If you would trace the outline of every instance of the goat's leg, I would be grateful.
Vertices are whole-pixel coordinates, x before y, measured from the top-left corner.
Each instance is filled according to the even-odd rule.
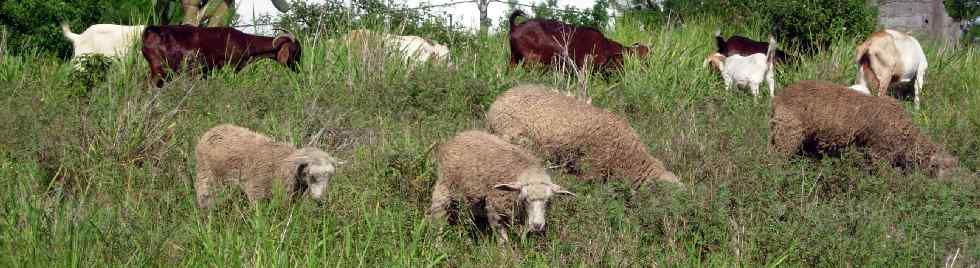
[[[914,83],[914,100],[915,108],[918,109],[919,107],[921,90],[924,85],[925,79],[925,74],[926,70],[925,63],[921,63],[917,71]]]
[[[767,85],[769,89],[769,95],[770,99],[774,99],[774,87],[775,89],[774,72],[771,64],[770,66],[766,73],[766,79]]]

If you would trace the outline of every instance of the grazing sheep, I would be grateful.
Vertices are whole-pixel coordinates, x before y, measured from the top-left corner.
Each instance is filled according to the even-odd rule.
[[[878,97],[865,95],[843,86],[821,81],[801,81],[784,89],[774,100],[772,115],[770,122],[770,151],[786,158],[796,153],[838,155],[847,147],[858,147],[874,161],[886,161],[892,165],[900,167],[914,167],[925,168],[931,175],[946,176],[956,169],[958,162],[956,158],[945,151],[942,146],[931,142],[927,136],[919,132],[908,114],[898,102],[888,97]]]
[[[197,168],[195,188],[198,207],[203,208],[211,208],[213,188],[225,183],[234,184],[241,188],[251,203],[270,196],[274,180],[281,180],[282,186],[291,195],[302,194],[308,189],[312,198],[317,201],[322,200],[330,178],[335,172],[335,167],[344,163],[337,160],[322,150],[311,147],[296,149],[290,144],[277,142],[265,136],[244,128],[229,124],[222,124],[209,130],[201,136],[196,146]]]
[[[486,116],[490,128],[506,140],[532,146],[549,155],[553,161],[574,164],[569,166],[575,167],[587,163],[592,167],[584,177],[589,179],[611,177],[627,179],[635,190],[653,178],[680,184],[680,180],[676,175],[666,169],[663,163],[649,154],[646,146],[627,122],[613,113],[563,95],[548,87],[533,85],[526,85],[513,88],[499,96],[491,106]]]
[[[552,182],[550,176],[541,165],[541,161],[525,150],[484,131],[471,130],[462,132],[443,144],[438,151],[438,180],[433,188],[431,206],[428,212],[434,222],[441,222],[447,218],[447,211],[454,201],[470,207],[475,216],[487,218],[490,227],[496,230],[504,242],[508,240],[507,233],[503,225],[511,220],[520,221],[523,213],[526,218],[525,222],[529,227],[528,231],[541,232],[545,227],[545,214],[549,200],[554,195],[575,195]]]
[[[764,80],[767,84],[770,98],[773,97],[775,84],[774,77],[774,53],[776,45],[775,38],[770,35],[768,49],[766,54],[757,53],[746,56],[742,56],[736,54],[725,57],[723,62],[720,66],[721,73],[727,89],[731,89],[734,87],[745,88],[749,88],[754,97],[759,97],[759,86]]]
[[[866,89],[869,82],[877,86],[878,96],[883,96],[893,81],[908,82],[914,80],[914,103],[917,110],[919,106],[920,91],[925,81],[925,73],[928,66],[927,60],[922,48],[916,39],[910,35],[890,29],[886,29],[872,34],[867,40],[857,47],[855,61],[858,67],[857,84]]]

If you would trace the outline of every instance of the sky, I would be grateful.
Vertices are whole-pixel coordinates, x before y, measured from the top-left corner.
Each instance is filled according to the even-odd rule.
[[[274,8],[270,0],[236,0],[237,12],[240,17],[240,24],[251,24],[254,17],[258,17],[264,14],[275,16],[281,13]],[[475,3],[465,3],[447,7],[433,8],[438,13],[446,12],[453,17],[454,22],[458,21],[466,27],[470,29],[478,29],[479,19],[479,13]],[[488,11],[488,15],[493,21],[492,25],[498,25],[498,20],[505,16],[504,12],[508,9],[505,3],[493,2],[489,5]],[[459,2],[460,0],[395,0],[395,2],[410,7],[424,6],[445,3]],[[571,6],[578,9],[591,8],[594,4],[594,0],[558,0],[558,6],[562,7],[567,6]],[[523,4],[532,4],[543,2],[543,0],[515,0]],[[308,2],[324,2],[321,0],[305,0]],[[244,31],[251,31],[251,29],[245,28]],[[526,11],[530,8],[522,8]],[[296,0],[288,0],[291,2]]]

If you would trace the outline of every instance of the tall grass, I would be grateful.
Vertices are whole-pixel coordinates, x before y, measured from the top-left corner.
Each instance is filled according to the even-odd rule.
[[[627,185],[586,183],[558,173],[556,180],[578,194],[578,198],[557,200],[550,209],[547,235],[505,245],[465,224],[437,234],[423,218],[436,168],[431,147],[463,129],[484,127],[483,114],[497,94],[519,83],[542,83],[573,91],[582,86],[574,75],[509,68],[506,35],[497,35],[452,45],[456,70],[430,64],[409,69],[395,55],[361,55],[341,44],[304,39],[303,73],[293,73],[271,62],[259,62],[238,73],[222,70],[205,80],[182,75],[159,90],[146,86],[146,66],[137,57],[111,67],[104,81],[86,89],[73,82],[68,63],[31,54],[3,56],[0,71],[0,192],[0,266],[402,266],[906,266],[974,265],[980,261],[980,184],[977,179],[980,120],[980,58],[975,48],[944,49],[925,43],[930,66],[921,110],[906,106],[921,129],[960,158],[965,171],[949,179],[932,179],[917,171],[904,172],[881,165],[865,167],[860,156],[847,152],[842,158],[779,160],[767,155],[769,97],[754,99],[745,92],[724,90],[720,79],[700,65],[713,45],[714,20],[699,20],[682,26],[647,29],[623,21],[610,36],[625,43],[640,42],[652,45],[650,55],[644,60],[629,59],[623,73],[604,79],[592,76],[585,84],[594,104],[627,117],[654,154],[683,179],[689,188],[630,194]],[[199,134],[219,123],[239,124],[295,144],[310,142],[322,128],[325,134],[315,141],[351,164],[341,167],[324,205],[304,201],[285,207],[277,198],[251,207],[234,188],[225,191],[214,211],[198,211],[193,204],[194,145]],[[781,87],[802,79],[822,79],[850,85],[856,71],[852,63],[854,40],[844,40],[794,66],[781,67],[776,80]],[[727,32],[738,32],[762,40],[765,27],[723,25]]]

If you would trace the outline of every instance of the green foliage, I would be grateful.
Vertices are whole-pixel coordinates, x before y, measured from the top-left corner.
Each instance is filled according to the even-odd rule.
[[[980,1],[972,0],[944,0],[945,8],[949,16],[957,20],[974,20],[980,17]]]
[[[102,55],[97,54],[81,55],[73,59],[77,67],[72,73],[69,81],[80,93],[73,96],[78,98],[86,97],[87,93],[97,85],[105,81],[106,75],[112,63],[113,65],[113,60]]]
[[[567,5],[563,7],[558,6],[558,0],[547,0],[533,5],[531,10],[536,18],[549,19],[555,19],[566,23],[591,27],[598,29],[603,29],[608,25],[609,19],[608,12],[609,4],[607,0],[600,0],[596,1],[592,8],[578,9],[574,7]],[[502,23],[506,23],[506,19],[502,19]]]
[[[17,1],[0,1],[0,25],[5,25],[10,33],[9,43],[10,53],[18,54],[35,50],[46,54],[51,53],[64,58],[71,55],[71,43],[63,37],[60,26],[60,22],[67,22],[77,34],[92,24],[104,23],[130,25],[146,23],[144,18],[151,17],[147,8],[150,4],[149,0],[19,0]]]
[[[629,12],[630,16],[637,17],[649,24],[660,24],[673,16],[674,20],[687,18],[710,17],[726,22],[717,26],[721,28],[735,28],[735,34],[748,30],[745,25],[762,25],[770,29],[762,33],[763,37],[769,32],[773,33],[782,46],[797,46],[804,50],[825,49],[835,41],[858,37],[862,37],[869,32],[875,30],[877,18],[877,9],[864,0],[837,0],[833,1],[805,0],[772,1],[758,0],[737,1],[717,0],[693,1],[689,0],[668,0],[664,2],[665,8],[663,12],[657,9],[643,8]]]
[[[375,28],[379,25],[383,25],[387,29],[406,35],[423,35],[443,44],[450,44],[468,38],[467,34],[452,26],[447,17],[432,14],[425,10],[412,9],[376,0],[353,0],[354,8],[358,11],[356,15],[344,5],[344,1],[330,0],[322,3],[316,3],[301,1],[293,2],[290,11],[280,18],[276,23],[280,28],[290,29],[310,35],[319,34],[329,36],[343,35],[353,29],[368,28]]]

